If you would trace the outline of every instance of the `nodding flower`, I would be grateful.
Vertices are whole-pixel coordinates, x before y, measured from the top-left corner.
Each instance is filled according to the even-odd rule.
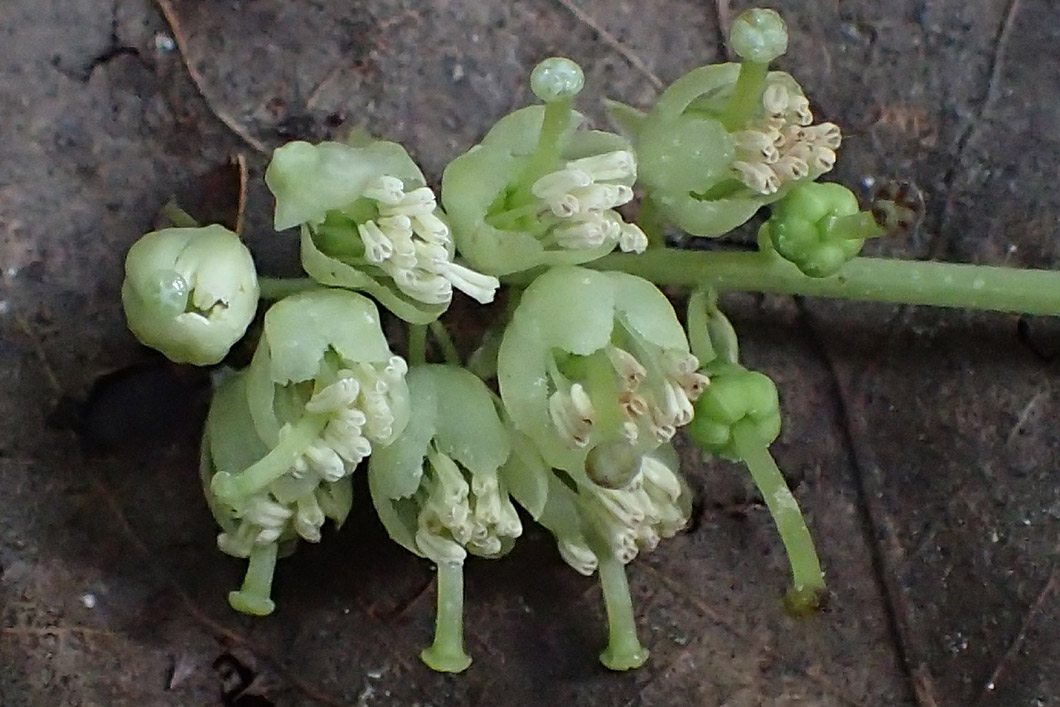
[[[597,131],[577,131],[583,118],[570,107],[583,82],[580,68],[568,59],[551,58],[538,65],[531,77],[532,88],[545,105],[522,109],[500,120],[477,146],[452,162],[443,174],[442,197],[461,253],[479,270],[500,276],[544,265],[575,264],[591,261],[617,248],[625,252],[643,252],[649,242],[638,226],[627,222],[616,209],[631,201],[638,168],[629,142],[618,135]]]
[[[534,440],[547,463],[572,473],[587,473],[600,478],[600,469],[620,467],[636,470],[642,454],[671,440],[677,429],[693,420],[693,403],[708,385],[669,302],[654,285],[631,275],[569,267],[554,269],[539,277],[525,292],[514,314],[499,351],[498,370],[501,394],[516,426]],[[597,454],[607,454],[608,464],[596,464]]]
[[[175,362],[208,365],[217,364],[244,334],[255,314],[260,295],[254,262],[238,235],[219,225],[198,228],[171,228],[146,234],[131,247],[126,258],[122,300],[129,328],[142,343],[158,350]]]
[[[303,227],[302,258],[307,274],[325,284],[366,291],[399,316],[419,324],[434,319],[451,303],[454,287],[483,304],[491,302],[500,283],[493,277],[481,274],[454,261],[455,250],[447,222],[421,172],[401,146],[379,140],[361,148],[337,143],[291,142],[275,150],[265,178],[277,201],[275,224],[278,229],[299,226]]]
[[[524,466],[515,471],[504,469],[511,451],[510,432],[499,416],[491,392],[480,379],[463,369],[442,365],[413,366],[407,377],[411,401],[411,417],[402,437],[370,457],[369,482],[374,504],[392,538],[407,549],[436,563],[439,570],[439,597],[435,643],[422,653],[423,660],[434,669],[459,673],[471,662],[463,649],[462,612],[462,566],[468,554],[494,558],[507,552],[522,532],[522,524],[508,489],[513,475],[533,473]]]
[[[250,367],[215,394],[207,427],[209,442],[208,498],[224,529],[217,543],[225,553],[251,559],[251,568],[261,568],[262,556],[275,558],[277,543],[287,540],[319,541],[326,517],[341,522],[349,508],[349,478],[360,462],[381,446],[392,443],[408,423],[409,403],[405,361],[391,353],[381,330],[375,305],[363,296],[348,291],[320,289],[288,297],[273,305],[265,315],[262,337]],[[258,578],[229,598],[236,609],[259,613],[272,605],[261,600],[268,593]],[[241,444],[239,452],[224,447]]]
[[[609,642],[600,659],[610,669],[625,670],[642,665],[648,654],[639,642],[624,567],[640,553],[653,551],[662,539],[672,537],[686,525],[691,513],[691,496],[679,473],[676,452],[668,445],[663,445],[639,458],[631,475],[620,488],[607,488],[588,478],[571,475],[565,481],[551,474],[547,500],[538,520],[554,535],[561,558],[578,572],[587,576],[599,573],[608,616]]]

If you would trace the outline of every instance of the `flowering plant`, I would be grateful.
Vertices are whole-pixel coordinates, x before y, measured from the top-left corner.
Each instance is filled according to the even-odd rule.
[[[327,518],[340,526],[351,510],[351,477],[365,461],[374,509],[393,540],[438,566],[438,609],[434,642],[420,655],[436,671],[461,672],[472,662],[463,647],[463,566],[469,555],[493,559],[509,551],[531,519],[553,534],[560,557],[578,573],[599,575],[610,629],[602,663],[615,671],[639,667],[649,654],[638,638],[625,566],[683,529],[691,518],[692,496],[672,444],[682,427],[700,452],[744,463],[775,520],[791,565],[793,586],[785,601],[794,614],[812,611],[825,595],[825,578],[804,518],[768,448],[781,431],[780,393],[769,377],[741,365],[736,332],[717,304],[719,291],[747,290],[1060,315],[1060,273],[858,257],[865,240],[909,227],[923,206],[908,187],[882,194],[866,209],[845,186],[816,181],[833,168],[842,133],[833,123],[815,123],[809,102],[796,78],[768,67],[788,46],[785,24],[773,10],[751,10],[736,18],[730,40],[741,62],[701,67],[678,79],[645,112],[610,100],[606,106],[617,131],[585,130],[573,103],[585,80],[580,68],[568,59],[546,59],[531,74],[531,87],[542,104],[513,111],[444,170],[439,198],[403,147],[392,142],[292,143],[277,149],[264,179],[275,197],[275,229],[298,228],[305,279],[259,278],[238,236],[215,225],[146,234],[128,253],[123,299],[130,328],[140,340],[179,362],[215,365],[245,332],[261,299],[271,301],[251,365],[219,378],[204,431],[201,470],[206,497],[220,527],[219,549],[249,562],[243,587],[228,596],[235,610],[258,615],[275,611],[270,587],[277,560],[300,541],[319,542]],[[504,284],[507,309],[464,366],[440,319],[458,291],[485,305]],[[687,250],[667,245],[670,226],[696,237],[719,237],[746,223],[764,206],[770,209],[753,252]],[[388,342],[376,302],[407,325],[407,345]],[[687,288],[687,310],[682,322],[661,286]],[[435,334],[446,362],[427,362],[427,331]]]

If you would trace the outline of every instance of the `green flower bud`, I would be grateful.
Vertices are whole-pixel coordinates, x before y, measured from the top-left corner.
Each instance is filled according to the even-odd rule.
[[[697,370],[699,363],[690,353],[686,336],[667,298],[651,283],[628,274],[558,267],[537,278],[524,294],[510,321],[498,354],[498,373],[501,395],[515,425],[534,441],[547,463],[575,475],[586,474],[589,455],[599,444],[609,444],[605,456],[613,459],[640,456],[672,438],[677,428],[691,421],[693,403],[708,382]],[[604,478],[595,461],[589,463],[593,474]],[[619,454],[616,444],[630,447],[628,454]]]
[[[173,228],[146,234],[131,246],[126,259],[122,298],[129,328],[142,343],[160,351],[175,362],[208,365],[217,364],[244,334],[256,312],[259,290],[252,256],[237,235],[218,224],[201,228]]]
[[[761,237],[768,240],[779,254],[796,265],[802,272],[811,277],[825,277],[835,273],[861,250],[866,237],[883,233],[869,213],[859,216],[857,199],[849,189],[835,183],[804,183],[795,188],[783,199],[774,205],[771,218],[762,226]]]
[[[377,141],[359,148],[337,143],[292,142],[276,150],[265,177],[277,200],[275,223],[277,229],[302,225],[302,264],[308,274],[322,284],[368,292],[399,317],[417,325],[435,320],[449,305],[455,287],[483,304],[492,301],[499,281],[453,262],[454,248],[448,225],[419,169],[399,144]]]
[[[584,263],[603,256],[617,247],[626,252],[642,252],[648,243],[641,229],[624,221],[615,209],[632,200],[637,168],[628,141],[617,135],[596,131],[577,131],[583,117],[570,109],[570,100],[580,87],[580,69],[567,59],[548,59],[536,68],[531,83],[547,104],[519,110],[498,121],[478,145],[449,164],[442,177],[442,197],[459,250],[477,270],[498,276],[528,270],[539,266]]]
[[[748,370],[739,365],[728,365],[714,370],[708,388],[695,404],[695,416],[689,427],[689,436],[703,449],[719,456],[730,459],[741,459],[733,443],[734,428],[738,425],[751,425],[762,446],[767,447],[779,434],[781,425],[777,390],[772,381],[762,373]]]

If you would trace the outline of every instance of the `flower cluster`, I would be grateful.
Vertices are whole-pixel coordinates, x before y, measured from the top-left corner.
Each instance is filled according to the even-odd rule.
[[[608,616],[609,640],[600,660],[615,671],[638,667],[649,655],[637,636],[625,565],[685,528],[693,502],[672,442],[683,427],[703,451],[745,462],[775,516],[792,563],[798,607],[810,606],[823,589],[823,577],[801,515],[768,450],[781,425],[777,392],[768,377],[741,367],[735,334],[712,293],[700,289],[690,299],[686,325],[655,282],[614,267],[667,254],[664,229],[669,220],[694,235],[719,235],[748,220],[761,206],[775,204],[753,264],[762,272],[827,277],[848,264],[876,223],[843,188],[813,182],[833,165],[841,134],[832,123],[814,125],[808,102],[794,79],[767,67],[786,48],[787,33],[775,12],[751,11],[738,19],[732,41],[744,62],[697,69],[674,83],[647,114],[613,102],[608,107],[624,135],[587,129],[572,104],[585,79],[570,59],[546,59],[531,74],[531,88],[543,103],[514,111],[444,169],[439,200],[403,146],[387,141],[292,142],[275,150],[264,179],[275,198],[275,230],[299,229],[302,279],[259,278],[239,236],[218,226],[171,229],[146,235],[129,250],[122,296],[130,327],[140,340],[182,363],[218,364],[255,318],[259,298],[270,301],[249,366],[219,375],[203,436],[200,471],[208,503],[220,527],[218,548],[248,562],[243,586],[228,595],[234,609],[259,616],[273,612],[272,583],[278,559],[302,541],[321,542],[329,519],[339,527],[352,509],[352,476],[365,466],[373,507],[392,540],[438,567],[435,640],[420,656],[434,670],[460,673],[472,662],[463,645],[463,567],[469,557],[496,558],[510,551],[530,517],[552,533],[561,558],[582,575],[598,575]],[[481,304],[492,302],[504,276],[507,305],[466,367],[440,319],[458,290]],[[406,348],[385,335],[377,304],[409,326]],[[636,224],[621,212],[634,201],[636,183],[644,192]],[[447,362],[428,363],[431,334]]]

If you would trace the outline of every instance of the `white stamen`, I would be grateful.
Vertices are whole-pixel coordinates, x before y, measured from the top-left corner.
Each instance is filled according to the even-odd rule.
[[[387,205],[391,205],[400,203],[404,194],[403,184],[401,180],[395,177],[389,176],[382,176],[373,182],[363,193],[364,196]]]
[[[633,199],[633,192],[630,187],[619,184],[607,184],[595,183],[588,186],[572,190],[569,195],[574,197],[579,203],[578,213],[583,213],[587,211],[602,211],[626,204]]]
[[[780,157],[780,153],[775,144],[776,139],[774,135],[764,133],[758,130],[743,130],[732,134],[733,144],[738,149],[751,153],[756,157],[761,158],[767,164],[775,163]]]
[[[753,190],[762,194],[773,194],[779,190],[780,182],[774,171],[764,164],[756,164],[743,161],[734,161],[731,166],[739,173],[741,181]]]
[[[319,391],[315,392],[305,406],[306,411],[314,413],[334,412],[345,409],[354,404],[360,391],[360,382],[356,379],[351,370],[339,371],[339,377],[335,382]]]
[[[588,186],[594,182],[592,176],[584,170],[576,169],[564,169],[544,175],[531,186],[531,193],[538,198],[548,202],[570,192],[574,189]]]
[[[797,157],[788,155],[783,157],[775,164],[772,167],[778,178],[783,182],[791,181],[806,178],[809,174],[809,165],[803,160]]]
[[[631,178],[635,175],[636,167],[634,156],[631,152],[624,150],[618,150],[611,152],[574,160],[567,163],[567,169],[579,170],[589,174],[594,181],[623,180]]]
[[[563,560],[580,574],[590,576],[595,572],[599,564],[597,556],[582,539],[564,538],[557,541],[558,549]]]
[[[417,547],[427,557],[438,564],[462,564],[466,558],[467,552],[462,546],[450,539],[429,532],[423,528],[419,528],[415,537]]]
[[[295,529],[299,536],[310,542],[319,542],[321,538],[321,528],[325,520],[325,516],[313,492],[299,498],[296,502],[297,511],[295,515]]]
[[[448,226],[439,218],[433,213],[415,215],[412,220],[414,232],[429,243],[447,244],[450,242],[450,232]]]
[[[409,217],[431,214],[436,207],[435,196],[429,187],[421,187],[405,194],[399,203],[380,208],[380,214],[387,217],[399,215]]]
[[[813,120],[812,113],[810,109],[808,100],[803,96],[796,95],[791,98],[789,105],[789,113],[794,114],[798,123],[803,126],[808,126],[812,124]]]
[[[654,457],[647,455],[642,459],[641,473],[644,477],[645,485],[649,490],[653,486],[661,490],[671,502],[676,502],[681,494],[681,487],[675,474],[668,466]]]
[[[370,262],[377,264],[381,263],[393,255],[393,244],[380,228],[374,221],[367,221],[362,224],[358,224],[357,229],[365,246],[365,258]]]
[[[486,304],[492,302],[499,287],[499,280],[495,277],[482,274],[451,261],[443,261],[437,264],[438,272],[454,287],[482,304]]]
[[[833,123],[827,122],[805,128],[804,133],[806,137],[819,145],[833,150],[838,149],[842,140],[841,129]]]
[[[608,346],[605,351],[614,369],[624,381],[626,390],[635,390],[646,377],[647,372],[643,365],[630,353],[615,346]]]
[[[781,116],[787,112],[789,104],[789,94],[787,88],[782,84],[774,83],[768,85],[763,95],[762,101],[765,111],[772,116]]]
[[[600,246],[607,240],[607,231],[602,221],[586,221],[556,228],[552,232],[559,246],[571,250],[577,250],[593,248]]]
[[[642,253],[646,250],[649,243],[646,234],[635,224],[622,222],[619,238],[619,247],[623,252]]]
[[[488,556],[496,555],[500,553],[502,549],[502,543],[499,537],[495,535],[489,535],[479,540],[474,540],[468,544],[481,555]]]
[[[330,482],[338,481],[346,475],[346,468],[340,455],[330,446],[319,441],[311,444],[304,452],[304,456],[310,468],[323,479]]]

